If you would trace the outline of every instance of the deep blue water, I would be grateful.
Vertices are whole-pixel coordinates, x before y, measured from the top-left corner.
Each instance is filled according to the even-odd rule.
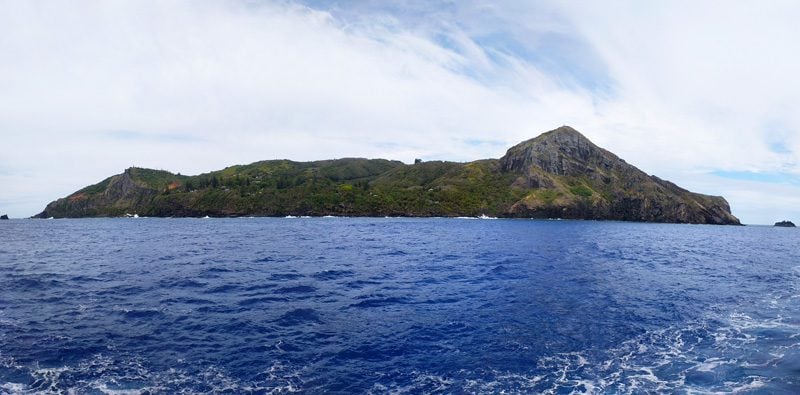
[[[141,219],[15,220],[0,222],[0,393],[76,392],[81,393],[465,393],[532,392],[573,393],[721,392],[800,393],[800,230],[768,227],[736,227],[575,221],[321,218]]]

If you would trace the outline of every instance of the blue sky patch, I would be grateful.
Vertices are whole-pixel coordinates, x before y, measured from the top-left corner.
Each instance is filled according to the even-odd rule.
[[[769,144],[769,148],[772,152],[780,154],[791,154],[792,152],[784,142],[780,142],[776,141]]]
[[[502,141],[496,140],[473,139],[464,140],[464,143],[470,146],[505,146],[508,144]]]
[[[738,180],[769,183],[776,184],[787,184],[796,186],[800,186],[800,176],[781,172],[760,172],[738,171],[715,171],[710,174],[712,174],[719,177]]]

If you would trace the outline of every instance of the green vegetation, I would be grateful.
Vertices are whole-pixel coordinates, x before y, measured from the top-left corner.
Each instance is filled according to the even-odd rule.
[[[284,160],[266,161],[246,165],[229,167],[220,171],[191,176],[181,176],[164,171],[135,168],[128,169],[123,174],[109,178],[98,184],[85,188],[50,208],[66,215],[78,208],[81,216],[118,216],[130,212],[151,216],[188,216],[215,215],[219,216],[256,215],[278,216],[289,215],[328,215],[423,216],[502,215],[516,201],[524,197],[524,191],[508,187],[516,176],[498,172],[496,160],[479,161],[466,164],[436,161],[405,165],[394,160],[345,159],[311,162],[296,162]],[[140,188],[139,196],[125,200],[125,204],[104,204],[103,199],[122,187],[126,180]],[[80,202],[97,202],[80,208]]]
[[[90,194],[97,194],[103,192],[107,187],[112,178],[113,177],[109,177],[99,183],[92,185],[86,187],[75,193],[77,194],[81,193]]]
[[[584,185],[578,185],[570,188],[570,192],[575,195],[582,197],[591,197],[593,193],[591,189]]]
[[[560,194],[558,191],[550,189],[546,189],[538,191],[537,196],[539,198],[547,205],[552,205],[556,198],[560,196]]]

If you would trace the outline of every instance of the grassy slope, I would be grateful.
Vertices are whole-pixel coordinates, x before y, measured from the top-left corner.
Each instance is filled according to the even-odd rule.
[[[187,178],[181,181],[181,187],[160,193],[149,207],[143,207],[142,213],[149,215],[289,215],[402,215],[417,216],[440,215],[501,215],[522,193],[509,190],[512,179],[497,172],[497,161],[479,161],[466,164],[449,162],[432,162],[410,165],[383,160],[342,159],[331,161],[308,162],[274,161],[258,162],[250,165],[229,167],[223,170]]]

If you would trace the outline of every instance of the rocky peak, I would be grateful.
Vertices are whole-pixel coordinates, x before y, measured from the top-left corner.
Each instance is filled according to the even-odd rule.
[[[548,173],[563,176],[576,176],[581,175],[598,167],[608,169],[625,163],[615,155],[597,146],[578,131],[568,126],[563,126],[523,142],[509,149],[501,159],[501,166],[504,171],[525,172],[533,166],[538,167]]]
[[[585,136],[575,129],[566,125],[564,125],[553,130],[543,133],[535,138],[530,140],[544,140],[549,139],[559,141],[569,141],[582,140],[586,142],[592,144]]]

